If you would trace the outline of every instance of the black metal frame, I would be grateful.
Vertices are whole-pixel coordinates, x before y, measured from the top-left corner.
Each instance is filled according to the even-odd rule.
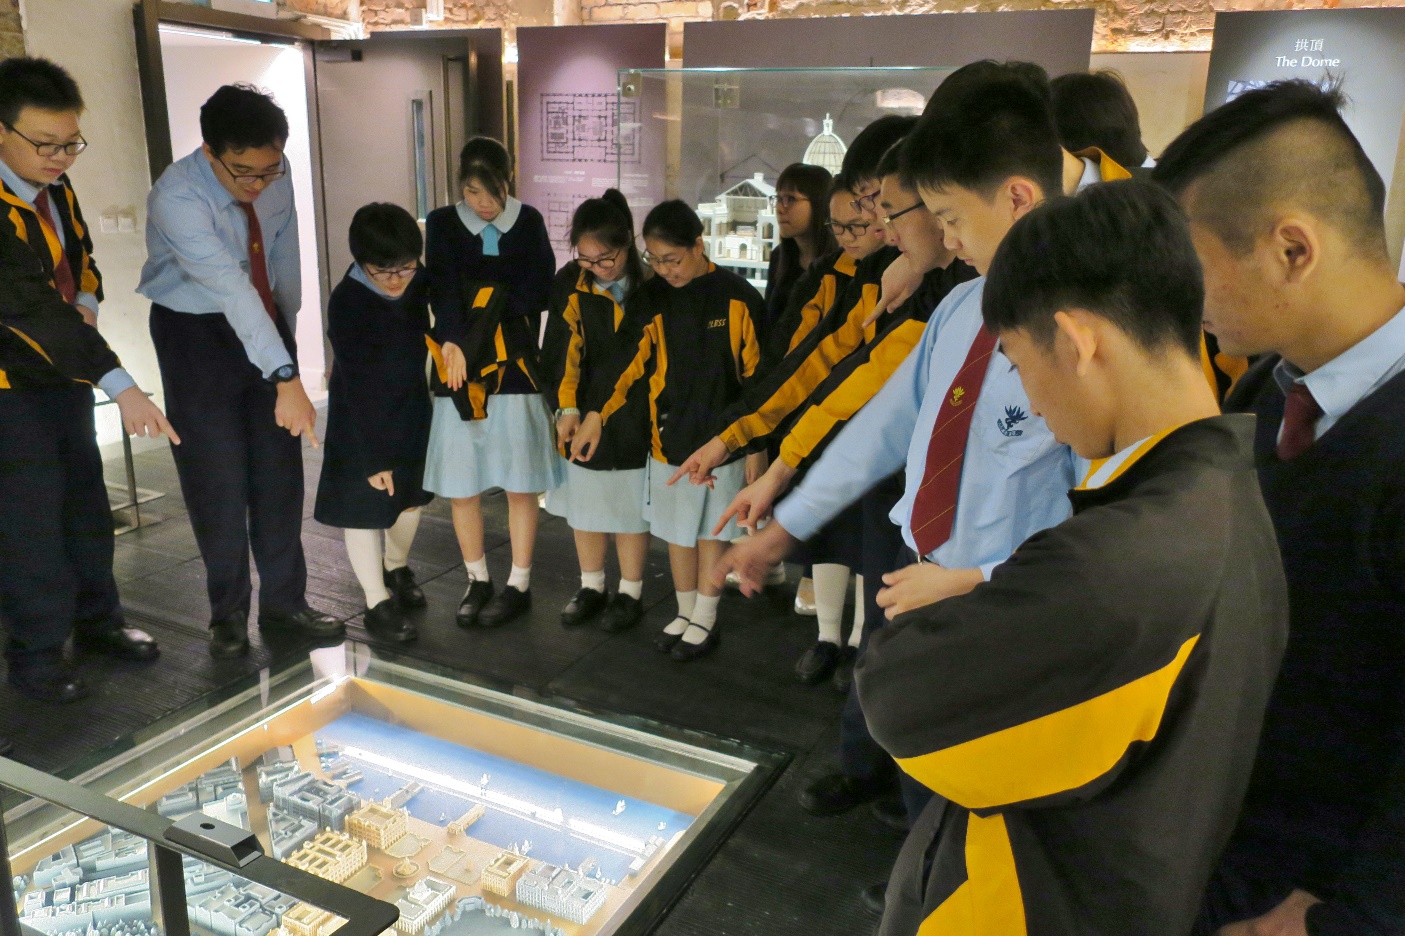
[[[108,797],[11,760],[0,757],[0,786],[50,803],[147,840],[152,848],[151,880],[155,886],[153,909],[159,909],[161,927],[166,936],[190,936],[190,927],[183,872],[183,855],[188,855],[342,917],[347,921],[338,931],[339,936],[377,936],[392,927],[399,918],[399,908],[285,864],[259,851],[232,862],[228,847],[217,839],[218,828],[233,829],[213,820],[199,824],[210,831],[208,837],[181,833],[175,822],[160,815]],[[0,934],[8,935],[21,933],[17,907],[9,897],[0,900]],[[12,875],[3,819],[0,815],[0,880],[8,883]]]

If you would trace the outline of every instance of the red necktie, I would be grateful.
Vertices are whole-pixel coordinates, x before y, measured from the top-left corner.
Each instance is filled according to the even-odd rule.
[[[78,295],[77,286],[65,250],[61,246],[59,256],[54,265],[53,278],[54,285],[66,302],[74,304]],[[41,225],[47,234],[59,242],[51,218],[49,188],[45,186],[40,188],[34,200],[34,205]]]
[[[246,215],[249,233],[248,247],[250,278],[269,316],[276,324],[278,320],[278,312],[275,305],[268,274],[266,258],[260,225],[253,204],[242,201],[238,203]]]
[[[911,520],[912,533],[919,557],[928,555],[948,540],[953,526],[962,466],[970,425],[983,382],[988,360],[995,347],[997,337],[982,326],[972,344],[964,364],[954,379],[937,415],[928,447],[923,479],[914,501]]]
[[[1324,413],[1305,384],[1295,382],[1286,396],[1283,422],[1277,446],[1277,456],[1284,461],[1294,459],[1314,444],[1316,423]]]

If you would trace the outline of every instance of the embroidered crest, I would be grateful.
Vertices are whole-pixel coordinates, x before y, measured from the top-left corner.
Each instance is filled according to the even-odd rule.
[[[1005,410],[1006,418],[997,420],[997,426],[1004,436],[1011,437],[1022,436],[1024,430],[1013,428],[1029,417],[1019,406],[1007,406]]]
[[[949,403],[953,406],[958,406],[962,404],[966,392],[963,387],[957,386],[952,389]]]

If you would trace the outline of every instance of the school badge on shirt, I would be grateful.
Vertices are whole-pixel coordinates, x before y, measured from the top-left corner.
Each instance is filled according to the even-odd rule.
[[[1005,407],[1006,418],[997,420],[997,426],[1003,435],[1010,437],[1022,436],[1024,430],[1013,428],[1019,423],[1027,419],[1028,415],[1019,406],[1009,406]]]

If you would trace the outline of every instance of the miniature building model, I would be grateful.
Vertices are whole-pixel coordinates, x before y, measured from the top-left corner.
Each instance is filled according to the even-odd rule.
[[[703,236],[708,255],[716,264],[734,270],[760,288],[764,288],[771,252],[779,245],[779,228],[769,199],[775,194],[775,188],[766,182],[760,172],[722,192],[714,202],[699,204],[697,212],[703,224]]]
[[[433,877],[426,877],[411,888],[396,904],[401,913],[394,927],[408,936],[419,936],[433,919],[448,906],[453,899],[455,890],[452,885]]]
[[[518,901],[543,910],[581,925],[586,924],[605,901],[606,889],[602,883],[591,879],[580,873],[545,863],[541,863],[521,876],[516,885],[516,897]]]
[[[802,158],[802,163],[823,167],[833,176],[838,176],[842,168],[843,159],[847,152],[847,148],[842,139],[833,133],[833,121],[828,113],[824,119],[822,132],[811,140]]]
[[[474,804],[464,815],[449,823],[446,830],[450,836],[460,835],[485,815],[485,807],[481,804]]]
[[[516,881],[526,872],[529,863],[527,858],[513,852],[505,851],[498,854],[482,871],[480,880],[483,890],[506,897],[515,896]]]
[[[367,802],[346,818],[346,830],[347,834],[363,841],[369,846],[381,850],[385,850],[408,832],[405,810],[392,808],[372,802]]]
[[[339,884],[343,883],[367,864],[367,850],[365,842],[331,830],[324,830],[287,859],[285,863]]]
[[[288,911],[283,917],[282,925],[290,936],[330,936],[344,921],[339,917],[327,911],[305,903],[299,903]]]

